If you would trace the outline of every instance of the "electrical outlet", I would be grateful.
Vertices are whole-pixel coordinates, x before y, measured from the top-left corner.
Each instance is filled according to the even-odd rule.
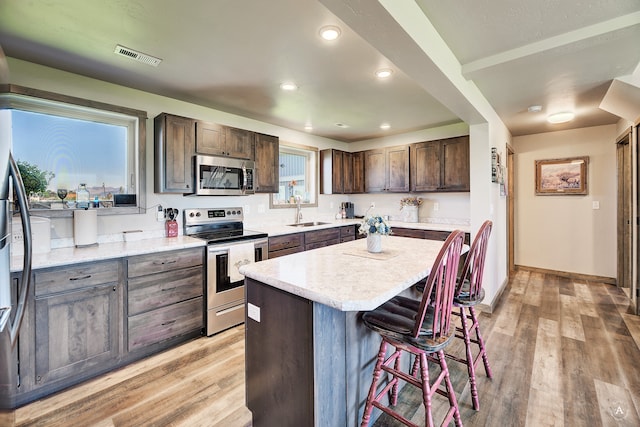
[[[156,216],[157,221],[163,221],[165,218],[165,211],[161,205],[159,205],[158,207],[157,214],[157,218]]]
[[[439,204],[440,203],[436,202],[433,204],[433,208],[434,212],[440,211],[439,210]]]

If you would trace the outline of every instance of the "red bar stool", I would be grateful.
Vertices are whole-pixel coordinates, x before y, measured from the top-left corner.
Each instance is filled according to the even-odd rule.
[[[454,336],[454,329],[450,322],[459,261],[465,233],[458,230],[452,232],[443,245],[434,263],[426,283],[426,289],[421,300],[397,296],[374,310],[364,313],[363,320],[366,326],[380,334],[382,339],[363,415],[361,427],[368,426],[373,408],[378,408],[408,426],[418,426],[380,401],[389,391],[391,407],[397,405],[398,384],[400,380],[421,389],[425,408],[425,424],[430,427],[434,426],[431,401],[434,394],[438,393],[448,398],[450,406],[442,425],[447,425],[454,418],[456,426],[463,426],[455,394],[449,376],[444,350]],[[402,372],[399,359],[404,351],[417,357],[410,373]],[[428,369],[428,362],[437,363],[440,368],[440,372],[431,384]],[[377,390],[383,370],[393,377],[378,394]],[[396,349],[385,360],[388,344]]]
[[[481,226],[473,241],[463,266],[461,277],[458,281],[453,304],[459,311],[454,310],[453,313],[461,318],[461,328],[456,328],[456,337],[464,339],[466,354],[464,359],[448,353],[445,356],[467,365],[469,377],[473,408],[479,411],[479,401],[475,373],[478,362],[482,359],[487,377],[492,379],[492,374],[478,320],[475,310],[475,306],[481,303],[485,294],[482,284],[483,274],[488,242],[492,228],[492,222],[487,219]],[[474,357],[472,344],[477,346],[478,354]],[[475,338],[471,337],[475,331]]]

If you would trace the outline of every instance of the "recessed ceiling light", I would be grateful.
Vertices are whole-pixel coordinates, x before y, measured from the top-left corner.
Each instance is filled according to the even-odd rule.
[[[381,69],[376,71],[376,77],[381,78],[379,79],[384,79],[389,77],[393,74],[393,70],[389,69]]]
[[[335,123],[335,126],[342,128],[348,128],[349,126],[343,123]]]
[[[547,117],[547,121],[550,123],[554,123],[555,124],[568,122],[574,119],[575,115],[573,112],[560,112],[558,113],[552,114]]]
[[[304,126],[304,130],[307,131],[311,131],[313,130],[313,126],[309,124],[308,124]]]
[[[331,41],[335,40],[341,35],[341,31],[339,27],[335,26],[325,26],[320,29],[320,35],[324,40]]]
[[[298,89],[298,87],[295,83],[289,82],[283,82],[285,83],[281,83],[280,87],[282,90],[289,91],[294,91]]]
[[[385,130],[391,129],[390,128],[390,124],[386,123],[384,123],[380,125],[380,129]]]
[[[536,113],[542,111],[542,106],[540,105],[532,105],[528,107],[528,112],[532,113]]]

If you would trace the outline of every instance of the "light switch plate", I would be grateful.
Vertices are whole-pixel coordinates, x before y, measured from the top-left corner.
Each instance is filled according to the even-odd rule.
[[[592,204],[592,209],[596,210],[600,208],[599,201],[593,201]]]

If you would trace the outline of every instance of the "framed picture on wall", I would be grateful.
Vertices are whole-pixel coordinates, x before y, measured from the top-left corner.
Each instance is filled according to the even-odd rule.
[[[535,195],[584,195],[588,194],[587,180],[588,172],[588,156],[570,158],[539,160],[535,160]]]

